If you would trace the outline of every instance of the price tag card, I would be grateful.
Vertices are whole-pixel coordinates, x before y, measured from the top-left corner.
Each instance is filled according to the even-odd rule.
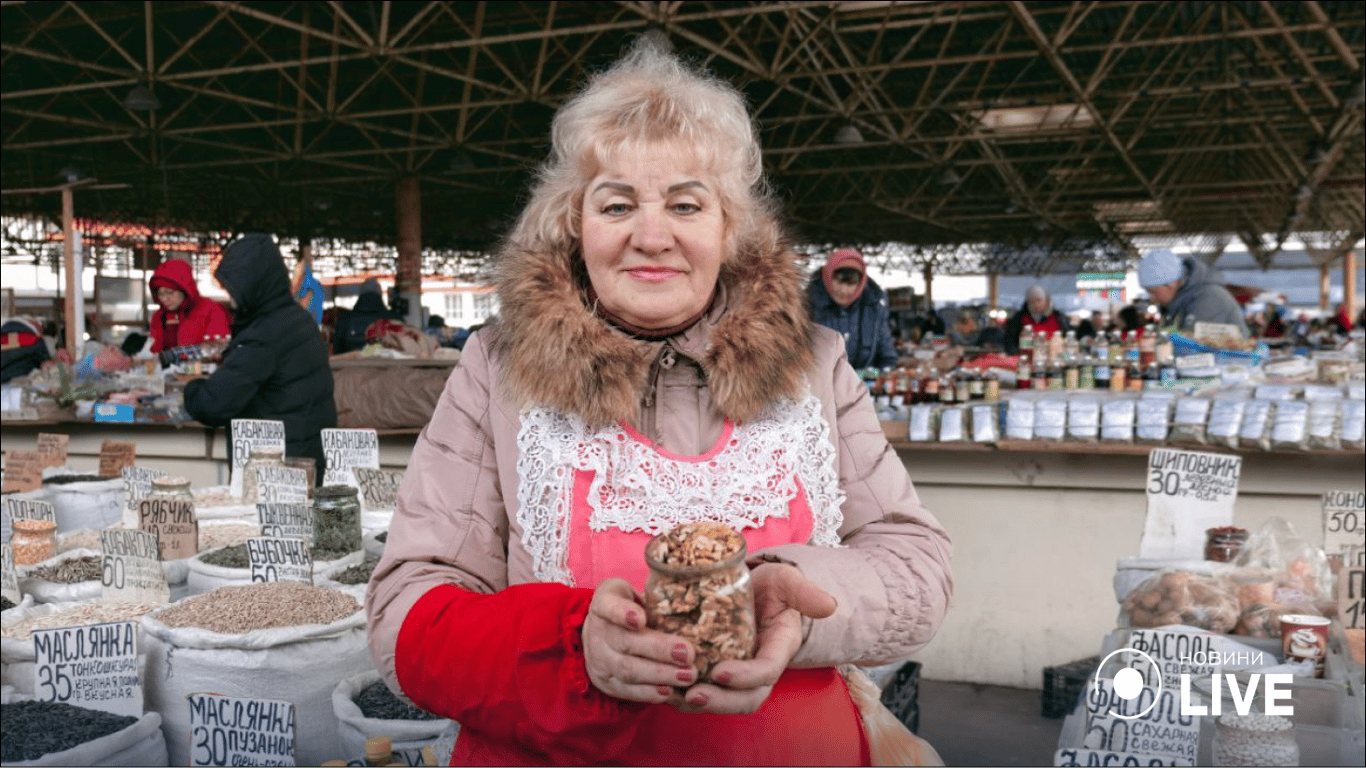
[[[340,429],[330,428],[321,430],[321,438],[327,466],[322,485],[344,484],[359,487],[359,483],[351,471],[353,467],[365,467],[376,469],[380,468],[378,439],[376,429]]]
[[[1143,674],[1145,684],[1156,688],[1160,677],[1162,686],[1179,691],[1183,672],[1195,679],[1210,680],[1210,675],[1221,672],[1221,664],[1209,662],[1219,659],[1222,652],[1219,636],[1208,633],[1194,633],[1164,630],[1132,629],[1125,647],[1144,652],[1160,667],[1155,669],[1139,654],[1119,654],[1126,664]]]
[[[138,502],[150,494],[152,480],[167,474],[161,470],[143,467],[131,466],[122,468],[121,473],[123,481],[125,501],[125,527],[132,528],[138,527]]]
[[[243,470],[253,450],[271,450],[283,452],[285,448],[285,430],[283,421],[234,419],[231,424],[232,473],[230,483],[230,494],[238,499],[242,496],[243,482]]]
[[[212,693],[193,693],[187,695],[190,718],[190,766],[294,766],[296,750],[296,717],[294,704],[287,701],[233,697]]]
[[[159,555],[159,546],[155,535],[145,531],[135,530],[106,529],[101,531],[102,555],[102,599],[106,602],[157,604],[169,602],[169,588]]]
[[[55,506],[50,502],[33,499],[23,499],[10,497],[4,499],[4,509],[10,520],[38,520],[56,522]]]
[[[143,696],[138,649],[138,627],[134,622],[127,621],[52,629],[35,629],[32,636],[35,658],[35,698],[40,701],[64,703],[124,716],[141,717],[143,710]]]
[[[1178,757],[1124,753],[1078,748],[1066,748],[1056,750],[1053,765],[1075,767],[1082,766],[1097,768],[1115,766],[1137,766],[1141,767],[1174,766],[1194,766],[1193,761]]]
[[[0,593],[13,604],[17,605],[21,602],[22,596],[20,592],[12,547],[8,544],[2,544],[0,548]]]
[[[37,438],[37,452],[41,455],[44,467],[60,467],[65,466],[68,456],[69,436],[64,434],[38,433]]]
[[[313,584],[313,563],[308,542],[301,539],[284,538],[254,537],[247,539],[247,551],[251,566],[251,582],[256,583],[263,582],[294,581]]]
[[[258,500],[267,503],[307,503],[309,499],[308,492],[307,471],[300,469],[278,466],[256,467]]]
[[[1197,759],[1201,721],[1196,715],[1181,715],[1177,692],[1170,688],[1160,690],[1144,685],[1135,696],[1127,699],[1117,695],[1111,679],[1100,679],[1094,686],[1089,680],[1084,698],[1087,709],[1087,730],[1081,746],[1088,749],[1121,753],[1178,757],[1191,763]]]
[[[1147,517],[1140,545],[1140,557],[1159,559],[1203,559],[1203,545],[1207,528],[1231,525],[1242,461],[1240,456],[1159,448],[1150,452],[1146,472]]]
[[[257,509],[263,537],[300,539],[311,544],[313,540],[314,515],[311,505],[296,503],[257,503]]]
[[[187,500],[156,498],[145,498],[138,501],[139,529],[153,534],[157,537],[160,559],[165,560],[179,560],[193,556],[198,552],[198,525],[193,501]]]
[[[1345,562],[1338,575],[1337,597],[1338,615],[1344,629],[1366,630],[1366,607],[1363,603],[1363,595],[1366,591],[1366,547],[1358,546],[1343,553]]]
[[[1206,343],[1213,341],[1224,340],[1239,342],[1243,341],[1243,332],[1238,326],[1233,324],[1198,321],[1194,324],[1193,335],[1199,340]]]
[[[36,490],[42,486],[42,456],[36,451],[4,450],[4,462],[3,492],[24,492]]]
[[[101,477],[112,478],[121,476],[121,470],[125,467],[135,466],[136,456],[136,443],[107,440],[103,440],[101,447],[98,473]]]
[[[362,467],[354,467],[352,470],[359,483],[362,506],[365,511],[383,511],[395,509],[396,495],[403,476],[403,472]]]
[[[1366,546],[1366,491],[1326,491],[1322,498],[1323,529],[1324,533],[1323,548],[1326,555],[1333,555],[1345,552],[1353,547]]]

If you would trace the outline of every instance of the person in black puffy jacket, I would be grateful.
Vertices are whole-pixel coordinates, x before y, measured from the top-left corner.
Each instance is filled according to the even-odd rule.
[[[231,340],[218,367],[210,377],[189,382],[184,391],[185,410],[198,421],[208,426],[228,426],[234,418],[277,420],[285,424],[287,457],[313,457],[318,461],[316,477],[322,479],[325,469],[320,430],[338,425],[333,382],[327,347],[312,316],[291,297],[289,272],[274,241],[266,234],[248,234],[228,246],[214,276],[228,293],[234,308]]]

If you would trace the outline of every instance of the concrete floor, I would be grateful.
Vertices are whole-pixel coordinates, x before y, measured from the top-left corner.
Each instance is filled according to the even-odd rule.
[[[1052,766],[1063,720],[1041,716],[1041,691],[979,684],[945,682],[921,679],[918,686],[920,721],[919,735],[935,748],[948,766]]]

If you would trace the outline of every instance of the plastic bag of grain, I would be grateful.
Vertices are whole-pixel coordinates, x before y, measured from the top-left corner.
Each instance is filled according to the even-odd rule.
[[[359,602],[363,602],[368,583],[379,558],[367,556],[362,561],[355,563],[344,563],[331,566],[315,573],[314,584],[318,586],[340,590],[355,597]]]
[[[235,544],[200,552],[186,561],[187,573],[185,584],[185,595],[198,595],[226,586],[251,584],[251,575],[244,544]],[[362,549],[342,557],[324,561],[314,560],[314,574],[321,573],[333,567],[360,563],[364,556]],[[222,562],[231,563],[225,566]]]
[[[409,765],[422,765],[422,748],[435,744],[450,724],[450,720],[426,713],[392,694],[381,681],[380,673],[374,669],[343,679],[332,692],[332,705],[337,718],[343,756],[350,762],[364,762],[366,739],[378,735],[391,737],[394,760]]]
[[[34,695],[36,659],[32,639],[33,630],[124,621],[138,622],[143,614],[161,606],[124,603],[104,603],[95,601],[76,603],[36,603],[27,595],[19,606],[4,612],[0,622],[0,683],[11,686],[20,694]],[[146,647],[140,647],[145,670]]]
[[[59,532],[72,531],[83,529],[102,529],[122,523],[124,508],[124,490],[122,478],[101,479],[97,476],[78,474],[66,467],[44,469],[44,488],[47,493],[46,500],[53,504]]]
[[[340,747],[331,696],[339,681],[374,667],[366,644],[365,615],[355,598],[334,590],[287,581],[224,587],[188,598],[142,617],[147,661],[145,684],[146,706],[161,713],[171,765],[187,765],[190,757],[190,712],[187,696],[192,693],[212,693],[238,697],[289,701],[296,707],[296,764],[317,765],[338,755]]]
[[[98,600],[102,594],[101,573],[101,550],[78,548],[65,551],[53,557],[33,565],[18,567],[19,588],[23,594],[32,595],[38,603],[68,603]]]
[[[62,703],[34,701],[31,696],[9,692],[0,701],[5,727],[2,764],[8,766],[163,766],[169,764],[160,713],[147,711],[141,717],[121,716]]]

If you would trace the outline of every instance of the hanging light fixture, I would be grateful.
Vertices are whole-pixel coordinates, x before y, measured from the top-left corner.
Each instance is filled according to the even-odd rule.
[[[835,136],[836,143],[849,145],[856,144],[862,144],[864,139],[857,127],[851,124],[846,124],[839,129]]]
[[[159,101],[146,85],[139,83],[133,87],[123,101],[123,106],[132,111],[147,112],[154,112],[161,106]]]

